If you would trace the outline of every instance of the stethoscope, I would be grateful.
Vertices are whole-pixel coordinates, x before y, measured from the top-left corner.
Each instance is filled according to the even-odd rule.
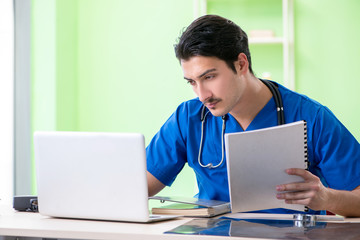
[[[199,151],[198,156],[198,162],[201,167],[211,169],[219,167],[223,162],[224,160],[224,147],[225,149],[224,142],[224,136],[225,132],[227,115],[224,115],[220,118],[222,118],[222,133],[221,137],[222,155],[221,161],[216,165],[214,167],[213,163],[209,163],[205,165],[201,163],[201,156],[203,143],[203,139],[204,127],[207,114],[208,116],[209,110],[208,111],[206,107],[207,106],[203,105],[201,110],[201,114],[200,118],[201,122],[201,135]],[[281,125],[285,123],[284,116],[284,112],[282,99],[276,83],[271,81],[267,80],[260,79],[269,89],[271,92],[275,101],[277,114],[277,119],[278,125]]]

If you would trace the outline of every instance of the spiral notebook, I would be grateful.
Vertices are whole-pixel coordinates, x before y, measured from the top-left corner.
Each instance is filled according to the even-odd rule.
[[[229,189],[232,212],[239,212],[278,208],[284,208],[302,211],[308,210],[303,205],[285,204],[284,200],[278,200],[276,197],[276,185],[297,182],[303,182],[303,178],[296,176],[291,176],[285,173],[285,170],[289,168],[308,168],[307,145],[307,128],[305,120],[292,123],[253,131],[225,134],[225,143],[229,184]]]

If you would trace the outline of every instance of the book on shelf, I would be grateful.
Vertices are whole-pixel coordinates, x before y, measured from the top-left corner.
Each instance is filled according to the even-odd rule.
[[[155,196],[153,197],[149,197],[149,199],[158,200],[163,203],[167,202],[171,202],[171,204],[152,208],[152,214],[168,215],[173,215],[195,217],[211,217],[222,214],[230,212],[230,203],[228,202],[213,200],[209,200],[193,198],[177,197],[169,197]]]

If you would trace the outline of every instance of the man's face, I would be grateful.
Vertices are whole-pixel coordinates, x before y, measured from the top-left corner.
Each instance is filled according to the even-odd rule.
[[[221,116],[228,113],[240,102],[243,90],[244,89],[243,82],[240,75],[234,72],[226,63],[226,62],[215,57],[195,56],[186,61],[181,59],[181,64],[185,78],[192,87],[194,91],[201,101],[210,111],[215,116]]]

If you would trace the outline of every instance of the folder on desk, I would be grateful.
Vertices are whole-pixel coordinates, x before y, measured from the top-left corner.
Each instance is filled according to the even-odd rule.
[[[307,155],[307,130],[305,120],[268,128],[245,132],[225,134],[225,141],[230,199],[232,212],[239,212],[259,210],[275,208],[287,208],[302,211],[307,210],[303,205],[287,204],[282,200],[276,199],[276,185],[304,181],[301,177],[287,175],[285,170],[289,168],[298,168],[307,169],[308,162]]]
[[[178,197],[173,197],[153,196],[148,199],[160,200],[162,202],[170,202],[173,204],[152,208],[152,214],[166,214],[183,216],[200,217],[211,217],[230,212],[230,203],[222,201],[201,199],[196,198]]]

